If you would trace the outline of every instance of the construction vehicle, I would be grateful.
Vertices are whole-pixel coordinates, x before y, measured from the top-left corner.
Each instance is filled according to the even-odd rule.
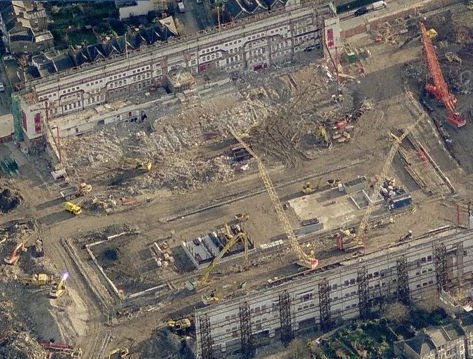
[[[329,147],[330,147],[332,143],[329,136],[327,131],[325,127],[323,126],[318,126],[316,129],[316,133],[319,138],[323,141],[324,146]]]
[[[11,265],[16,265],[19,260],[21,252],[26,250],[24,243],[25,242],[20,242],[13,250],[11,254],[8,256],[4,258],[4,263]]]
[[[70,358],[74,358],[78,359],[82,357],[82,352],[81,348],[74,348],[74,347],[67,344],[58,344],[52,341],[46,342],[47,341],[43,342],[40,342],[41,347],[51,353],[51,354],[58,353],[69,356]]]
[[[26,277],[22,277],[18,278],[18,281],[26,285],[42,286],[51,285],[54,281],[55,280],[53,275],[49,275],[44,273],[40,273],[38,274],[34,274],[30,276]]]
[[[66,271],[61,277],[60,281],[58,282],[53,282],[49,293],[49,297],[55,299],[61,296],[65,293],[66,287],[65,283],[69,276],[69,275]]]
[[[245,261],[249,260],[248,259],[248,252],[249,240],[246,232],[241,229],[241,227],[237,227],[231,226],[234,228],[240,228],[240,230],[235,234],[233,234],[230,228],[225,224],[226,231],[225,235],[227,239],[226,243],[220,251],[214,258],[210,264],[206,267],[200,279],[193,286],[197,288],[205,285],[208,281],[209,276],[213,269],[217,266],[219,262],[228,251],[234,247],[237,243],[241,241],[244,245],[244,249]]]
[[[381,173],[378,177],[378,181],[374,186],[373,198],[369,202],[360,224],[356,233],[356,242],[355,246],[359,249],[366,247],[363,241],[367,233],[370,216],[374,210],[376,201],[383,185],[383,182],[387,175],[396,154],[402,142],[424,117],[426,115],[420,115],[416,122],[407,128],[399,137],[391,133],[390,135],[394,141],[387,156],[383,165]],[[411,101],[414,101],[411,93],[408,93],[408,96]]]
[[[455,109],[456,98],[451,94],[442,72],[431,38],[429,35],[423,22],[419,22],[419,27],[421,31],[424,51],[429,71],[433,83],[428,83],[425,87],[426,91],[431,94],[447,108],[447,117],[448,123],[457,128],[460,128],[466,125],[466,121]]]
[[[127,348],[119,348],[112,350],[109,354],[109,359],[119,359],[126,358],[129,354],[129,349]]]
[[[191,320],[188,318],[181,318],[183,319],[175,320],[168,320],[167,324],[170,330],[174,332],[182,332],[186,331],[191,328],[192,324]]]
[[[152,165],[151,161],[135,158],[122,157],[121,165],[122,169],[136,169],[143,170],[147,172],[148,172],[152,169]]]
[[[257,163],[259,174],[261,178],[275,210],[278,218],[282,226],[287,237],[292,250],[297,255],[298,259],[297,263],[307,268],[314,269],[318,266],[318,260],[311,255],[306,254],[301,247],[298,242],[296,235],[295,235],[289,220],[280,201],[271,179],[261,159],[256,154],[230,126],[229,131],[233,136],[253,157]]]
[[[450,62],[456,61],[457,62],[461,65],[462,63],[462,61],[460,57],[456,54],[452,52],[446,52],[445,54],[445,58]]]
[[[64,207],[66,211],[74,214],[75,215],[79,215],[83,212],[82,211],[81,207],[76,204],[72,202],[66,202],[64,205]]]
[[[310,182],[306,182],[303,186],[302,188],[302,192],[305,196],[306,195],[314,193],[315,190],[313,188]]]
[[[72,199],[76,198],[80,196],[85,196],[85,195],[90,193],[93,189],[91,185],[86,183],[82,183],[78,186],[71,186],[66,188],[61,191],[60,192],[61,197],[67,200],[68,201]]]

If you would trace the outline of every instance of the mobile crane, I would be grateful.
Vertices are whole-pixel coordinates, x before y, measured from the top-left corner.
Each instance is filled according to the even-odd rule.
[[[419,26],[422,36],[422,41],[425,55],[432,83],[428,83],[425,87],[426,91],[433,95],[437,100],[444,104],[447,110],[447,122],[456,128],[460,128],[466,125],[466,121],[455,109],[456,98],[451,94],[449,90],[441,69],[431,38],[423,22],[419,22]]]
[[[314,269],[318,266],[319,260],[305,253],[299,244],[296,235],[295,235],[289,220],[280,201],[271,179],[262,161],[250,147],[234,130],[233,128],[229,126],[229,130],[232,135],[246,150],[252,157],[256,160],[260,177],[271,200],[274,209],[288,239],[292,250],[297,256],[299,260],[297,263],[307,268]]]

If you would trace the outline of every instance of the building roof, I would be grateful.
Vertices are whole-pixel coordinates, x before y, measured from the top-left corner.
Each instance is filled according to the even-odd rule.
[[[240,17],[244,15],[251,15],[260,12],[264,11],[268,11],[274,8],[284,6],[287,0],[228,0],[225,4],[224,10],[229,14],[231,18],[236,18]]]
[[[54,73],[59,72],[88,63],[93,63],[103,59],[112,57],[115,55],[125,54],[127,50],[135,50],[148,45],[152,45],[157,42],[166,40],[174,35],[173,23],[169,25],[172,29],[168,29],[166,24],[159,23],[148,29],[143,29],[134,34],[117,37],[107,42],[88,45],[78,50],[71,49],[67,52],[59,55],[46,57],[42,54],[34,56],[32,63],[38,70],[30,73],[34,78],[38,73],[45,75],[48,73]]]
[[[436,327],[426,329],[425,332],[430,338],[435,347],[438,348],[444,345],[449,342],[456,340],[465,334],[459,326],[452,324],[444,326]]]
[[[435,348],[428,335],[421,334],[415,336],[412,338],[396,343],[396,345],[401,346],[405,346],[409,347],[416,353],[420,356],[427,355],[432,351],[436,349]]]

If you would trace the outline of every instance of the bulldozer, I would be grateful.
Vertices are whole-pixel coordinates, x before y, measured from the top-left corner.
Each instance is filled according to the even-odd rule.
[[[64,294],[66,290],[66,286],[65,283],[69,275],[67,272],[62,275],[60,282],[53,282],[49,293],[49,297],[55,299],[60,297]]]
[[[128,169],[134,169],[143,170],[147,172],[151,171],[152,167],[152,165],[151,161],[143,159],[133,158],[123,157],[122,160],[121,164],[121,168],[125,170]]]
[[[191,328],[192,324],[191,320],[188,318],[181,318],[183,319],[175,320],[168,320],[167,324],[170,330],[174,332],[182,332],[186,331]]]

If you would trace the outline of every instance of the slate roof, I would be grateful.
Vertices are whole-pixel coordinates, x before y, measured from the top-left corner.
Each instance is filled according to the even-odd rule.
[[[225,11],[229,13],[232,18],[238,18],[247,15],[251,15],[260,12],[283,6],[284,6],[287,0],[228,0],[225,4]]]
[[[410,348],[420,356],[426,355],[432,351],[433,350],[435,350],[435,346],[432,343],[428,335],[422,334],[421,335],[417,335],[410,339],[404,341],[403,344],[410,347]]]
[[[136,33],[129,35],[117,37],[107,42],[89,45],[77,50],[70,49],[68,52],[53,58],[48,58],[43,55],[38,55],[33,57],[33,62],[36,66],[36,71],[30,70],[32,77],[38,74],[54,73],[63,71],[71,68],[80,66],[86,63],[93,63],[100,60],[123,54],[128,50],[138,49],[158,42],[167,40],[173,36],[172,32],[168,30],[165,25],[159,23],[148,29],[143,29]]]

